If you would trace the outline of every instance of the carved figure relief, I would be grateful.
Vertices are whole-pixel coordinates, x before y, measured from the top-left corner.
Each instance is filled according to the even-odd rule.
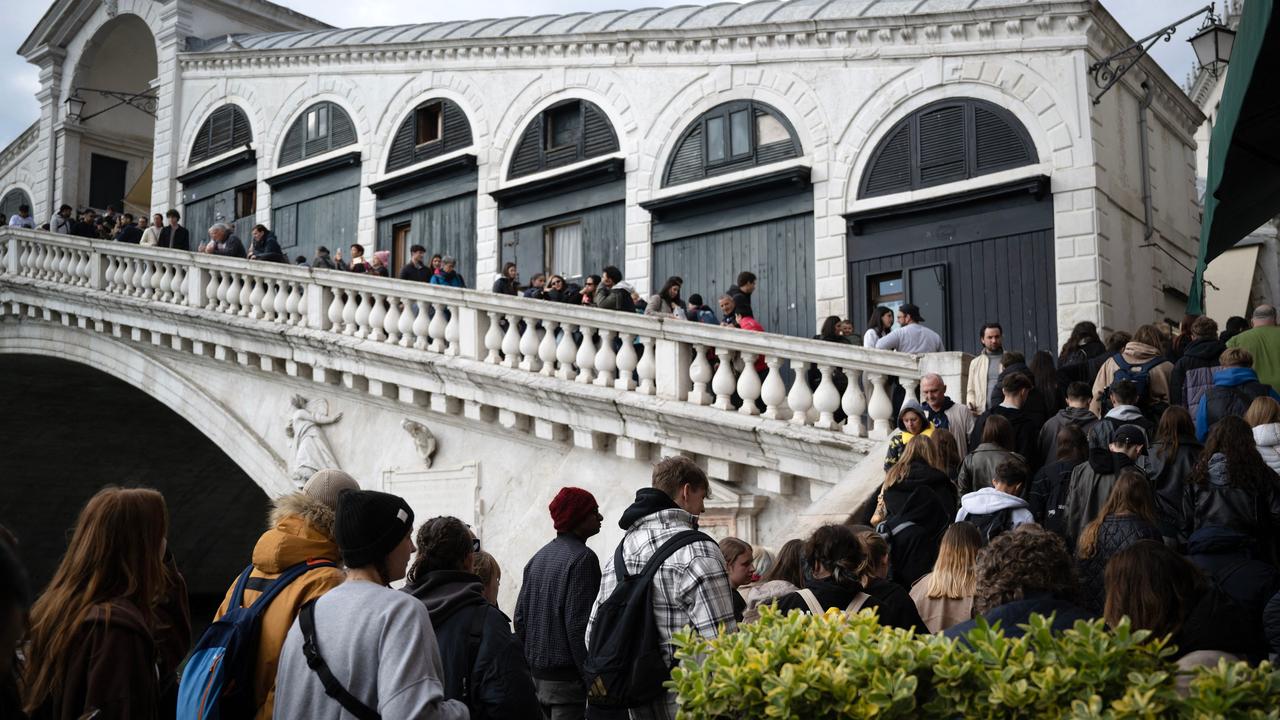
[[[339,469],[339,464],[323,430],[323,426],[335,423],[342,418],[342,412],[330,417],[327,401],[321,398],[308,401],[304,396],[294,395],[291,402],[293,409],[286,428],[286,435],[292,439],[293,465],[290,475],[291,480],[300,487],[318,470],[330,468]]]
[[[425,468],[430,469],[432,466],[434,454],[437,448],[437,441],[434,435],[426,425],[407,418],[402,421],[402,427],[412,438],[418,452],[422,458]]]

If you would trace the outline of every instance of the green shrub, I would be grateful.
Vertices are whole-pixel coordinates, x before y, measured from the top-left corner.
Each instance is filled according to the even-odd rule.
[[[762,609],[760,621],[712,640],[685,631],[676,637],[678,665],[669,684],[678,693],[681,719],[693,720],[883,718],[1032,718],[1059,717],[1076,719],[1167,718],[1280,718],[1280,672],[1265,663],[1255,669],[1242,662],[1195,670],[1186,698],[1177,691],[1177,669],[1165,639],[1149,639],[1147,631],[1132,631],[1126,621],[1112,632],[1101,621],[1079,622],[1069,631],[1052,634],[1049,619],[1034,615],[1023,638],[1011,638],[980,620],[965,642],[879,626],[872,609],[850,619],[834,609],[821,617],[795,612],[783,615],[771,607]]]

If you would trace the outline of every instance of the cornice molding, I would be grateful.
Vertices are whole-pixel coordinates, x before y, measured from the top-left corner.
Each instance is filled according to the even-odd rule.
[[[7,172],[18,158],[38,142],[40,134],[40,122],[36,121],[0,152],[0,172]]]

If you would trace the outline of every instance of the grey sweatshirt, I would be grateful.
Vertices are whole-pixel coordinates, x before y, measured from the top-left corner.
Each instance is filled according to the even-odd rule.
[[[336,679],[356,698],[377,711],[384,718],[401,720],[469,719],[467,707],[456,700],[444,700],[441,658],[429,616],[423,604],[409,595],[368,582],[348,581],[322,596],[315,605],[316,635],[320,653]],[[274,715],[278,720],[351,720],[355,717],[326,695],[318,675],[308,667],[302,650],[303,640],[300,625],[296,620],[289,632],[281,652],[277,675]]]

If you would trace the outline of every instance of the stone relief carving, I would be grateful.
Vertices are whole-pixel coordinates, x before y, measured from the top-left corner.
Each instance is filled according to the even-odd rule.
[[[293,408],[286,429],[286,435],[292,439],[293,465],[290,475],[291,480],[300,487],[319,469],[339,468],[338,461],[323,431],[322,426],[335,423],[342,418],[342,412],[330,417],[327,401],[321,398],[310,400],[301,395],[294,395],[291,402]]]
[[[407,418],[402,421],[402,427],[413,439],[416,449],[421,456],[426,469],[431,469],[433,462],[433,457],[437,449],[437,441],[434,435],[426,425]]]

